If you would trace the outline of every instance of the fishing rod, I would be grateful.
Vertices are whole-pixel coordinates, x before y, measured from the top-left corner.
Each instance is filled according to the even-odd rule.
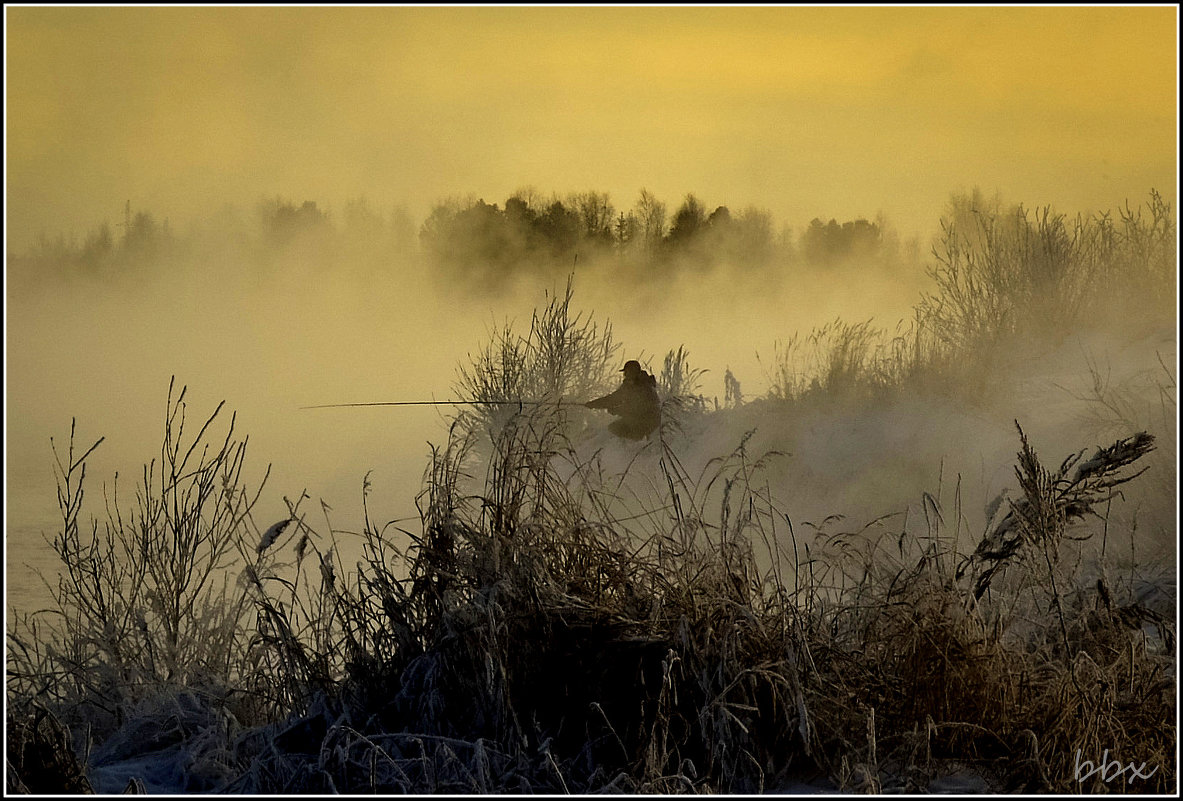
[[[527,405],[584,405],[577,402],[569,401],[484,400],[471,400],[467,401],[412,401],[390,402],[373,402],[326,404],[300,407],[301,410],[312,409],[352,407],[394,406],[441,405],[514,405],[520,406]]]

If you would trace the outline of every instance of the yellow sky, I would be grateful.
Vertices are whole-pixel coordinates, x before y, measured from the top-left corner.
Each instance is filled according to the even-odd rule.
[[[7,218],[10,247],[19,248],[42,232],[82,235],[102,220],[118,220],[125,200],[177,223],[210,215],[227,202],[249,208],[264,195],[316,200],[331,208],[363,194],[377,205],[404,203],[418,220],[443,197],[473,193],[495,203],[526,184],[544,191],[607,190],[618,207],[630,207],[643,186],[674,206],[691,190],[708,204],[759,205],[794,227],[818,216],[846,219],[883,212],[905,231],[932,227],[949,193],[977,185],[1029,205],[1053,204],[1065,211],[1103,209],[1144,198],[1153,186],[1174,200],[1177,163],[1177,10],[1165,7],[1135,8],[330,8],[6,8]]]

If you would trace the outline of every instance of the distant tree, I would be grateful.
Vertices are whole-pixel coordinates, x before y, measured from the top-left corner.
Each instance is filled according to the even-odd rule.
[[[768,212],[754,207],[747,207],[735,219],[735,240],[737,244],[734,254],[744,266],[762,266],[770,262],[775,252],[772,215]]]
[[[420,240],[426,254],[437,264],[475,278],[486,284],[497,283],[509,275],[524,270],[552,271],[556,267],[568,268],[577,252],[589,242],[585,232],[588,220],[601,225],[602,230],[595,242],[609,248],[612,244],[611,218],[601,224],[591,217],[582,215],[556,198],[543,208],[534,206],[521,191],[507,198],[504,210],[480,200],[454,201],[437,205],[425,221],[420,232]],[[605,195],[594,199],[583,197],[585,215],[590,215],[592,205],[604,203]]]
[[[81,266],[88,271],[97,271],[107,266],[113,261],[115,250],[115,245],[110,226],[106,221],[99,228],[88,235],[83,245],[80,255]]]
[[[415,237],[415,222],[405,206],[397,205],[392,208],[389,217],[389,226],[392,243],[400,252],[404,253],[412,250]]]
[[[503,215],[508,236],[514,240],[516,248],[526,253],[535,249],[538,238],[536,227],[537,213],[522,199],[512,195],[505,201]]]
[[[640,223],[634,213],[630,211],[627,215],[621,211],[613,227],[614,239],[618,252],[623,253],[636,241],[641,229]]]
[[[465,272],[485,274],[538,269],[550,274],[557,268],[569,269],[576,254],[594,264],[598,255],[616,254],[619,263],[642,279],[645,272],[654,268],[669,269],[679,265],[708,270],[719,264],[765,265],[776,251],[770,214],[750,207],[736,215],[725,205],[716,206],[712,212],[693,193],[687,194],[668,227],[666,205],[645,188],[631,211],[615,210],[607,193],[592,191],[572,193],[561,199],[554,194],[546,204],[534,188],[519,189],[505,201],[504,209],[473,199],[444,203],[434,207],[420,230],[420,240],[428,256],[437,262]]]
[[[718,240],[726,237],[726,223],[722,221],[729,216],[729,212],[719,212],[715,219],[717,225],[712,232],[705,205],[692,193],[687,195],[673,217],[669,232],[663,243],[662,254],[670,266],[707,270],[716,263],[718,254]]]
[[[707,218],[705,246],[709,260],[714,264],[723,263],[742,267],[764,266],[771,260],[774,249],[771,216],[766,212],[750,207],[734,216],[726,206],[720,206]]]
[[[520,201],[534,216],[541,214],[550,203],[534,186],[527,186],[521,188],[514,192],[511,198],[516,201]]]
[[[512,266],[516,252],[514,240],[510,235],[504,216],[495,204],[487,204],[480,198],[476,204],[460,212],[456,217],[452,234],[454,252],[460,254],[462,266],[471,272],[478,272],[484,270],[503,271]]]
[[[528,227],[532,225],[537,216],[525,200],[515,195],[507,199],[505,203],[505,212],[506,217],[512,220]]]
[[[349,199],[344,206],[340,235],[326,244],[328,248],[315,255],[330,258],[351,271],[387,271],[404,256],[415,249],[416,226],[404,207],[394,206],[384,212],[372,206],[365,197]]]
[[[316,201],[306,200],[300,206],[276,197],[273,201],[265,201],[260,208],[260,213],[263,218],[264,226],[273,243],[284,244],[308,232],[325,231],[330,227],[327,214],[318,207]]]
[[[446,250],[455,218],[461,209],[465,207],[465,201],[455,198],[451,198],[435,204],[420,228],[419,236],[421,245],[428,253],[439,255]]]
[[[695,195],[692,193],[687,195],[684,201],[675,214],[672,223],[667,239],[672,245],[682,245],[689,242],[705,227],[707,218],[705,208]]]
[[[797,238],[793,228],[787,223],[782,223],[778,233],[775,238],[774,243],[775,250],[779,252],[786,261],[791,262],[795,262],[799,259]]]
[[[474,201],[448,201],[435,206],[422,227],[420,237],[424,249],[438,265],[471,277],[494,281],[510,259],[504,216],[496,207],[479,199]]]
[[[1019,221],[1022,215],[1019,205],[1005,203],[1000,192],[988,197],[980,187],[975,186],[969,193],[953,193],[946,204],[940,219],[940,224],[945,231],[956,236],[969,247],[976,248],[985,246],[986,221],[995,226],[1002,225],[1008,234],[1015,234],[1022,227]]]
[[[719,206],[708,216],[702,231],[703,240],[700,244],[701,259],[704,264],[713,266],[719,263],[732,261],[739,244],[736,238],[734,223],[730,210],[725,206]]]
[[[536,227],[547,244],[552,257],[564,260],[573,258],[579,242],[583,224],[578,215],[556,199],[536,221]]]
[[[645,250],[652,254],[656,252],[666,235],[666,206],[647,190],[642,188],[635,209],[635,214],[639,227],[639,233]]]
[[[345,203],[344,214],[344,222],[345,228],[353,237],[372,237],[381,235],[386,226],[382,216],[373,210],[365,197],[350,199]]]
[[[818,218],[814,218],[802,237],[801,247],[806,259],[816,264],[831,265],[856,257],[865,257],[873,254],[879,249],[881,242],[881,232],[879,226],[861,218],[857,220],[840,224],[834,219],[824,224]]]
[[[125,241],[130,248],[145,244],[153,240],[158,232],[158,226],[153,216],[147,212],[139,211],[135,215],[125,237]]]
[[[569,200],[571,208],[581,220],[583,237],[593,243],[611,244],[613,238],[612,229],[614,210],[608,194],[591,191],[572,195]]]
[[[141,262],[153,261],[160,255],[164,238],[160,226],[149,212],[140,211],[135,213],[130,219],[130,224],[127,224],[123,241],[123,250],[128,258]]]

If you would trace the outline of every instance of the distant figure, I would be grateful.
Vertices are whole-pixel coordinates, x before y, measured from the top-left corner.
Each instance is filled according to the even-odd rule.
[[[618,436],[634,440],[645,438],[657,428],[660,422],[660,402],[657,394],[655,377],[643,370],[638,361],[630,360],[623,367],[624,378],[621,387],[612,393],[584,404],[588,408],[606,410],[620,418],[609,425],[609,429]]]

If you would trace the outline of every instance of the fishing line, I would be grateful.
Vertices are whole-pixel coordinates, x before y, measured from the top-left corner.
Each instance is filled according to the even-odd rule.
[[[507,400],[503,401],[487,400],[450,401],[416,401],[348,403],[315,405],[300,407],[301,410],[309,409],[355,407],[390,406],[443,405],[515,405],[519,406],[528,405],[584,405],[568,401],[541,401]]]

